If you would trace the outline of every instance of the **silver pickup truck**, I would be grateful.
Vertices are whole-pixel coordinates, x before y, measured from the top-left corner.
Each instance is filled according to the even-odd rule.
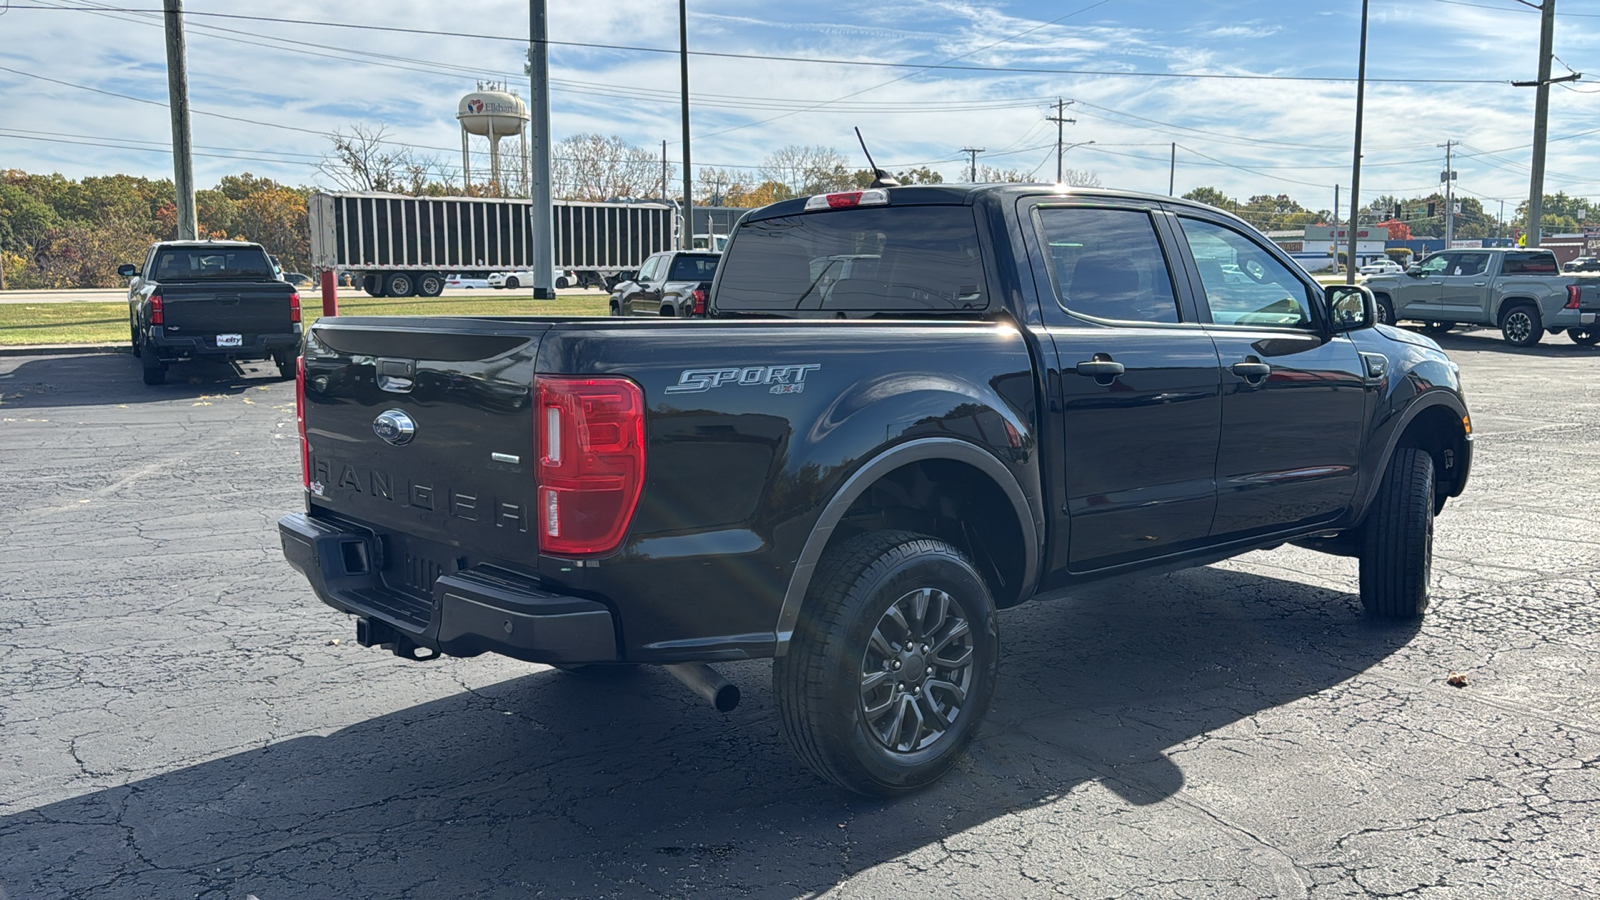
[[[1434,254],[1402,274],[1375,275],[1362,282],[1375,293],[1380,321],[1418,320],[1424,322],[1424,331],[1440,334],[1459,324],[1499,327],[1506,341],[1520,348],[1536,344],[1544,334],[1566,332],[1575,343],[1587,346],[1600,342],[1600,279],[1562,274],[1555,255],[1549,250],[1506,248],[1454,249]]]

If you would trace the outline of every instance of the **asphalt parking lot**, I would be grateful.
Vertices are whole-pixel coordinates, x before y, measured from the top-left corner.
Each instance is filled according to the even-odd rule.
[[[596,680],[493,657],[419,664],[355,645],[350,621],[320,604],[282,558],[274,521],[301,504],[293,389],[268,365],[175,367],[168,386],[146,387],[128,354],[0,357],[0,900],[71,898],[836,897],[1596,897],[1600,884],[1600,353],[1556,337],[1519,352],[1485,329],[1440,339],[1462,367],[1477,434],[1472,484],[1437,520],[1434,607],[1420,626],[1379,626],[1361,618],[1353,561],[1287,548],[1001,613],[1002,678],[986,727],[958,771],[926,793],[891,803],[842,794],[804,771],[780,738],[763,661],[721,667],[746,692],[743,706],[723,716],[652,668]]]

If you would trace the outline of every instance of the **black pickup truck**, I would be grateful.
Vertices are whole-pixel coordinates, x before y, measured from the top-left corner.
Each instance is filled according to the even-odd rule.
[[[635,278],[616,285],[609,302],[610,313],[614,316],[704,317],[708,313],[709,292],[721,255],[718,251],[667,251],[651,255],[641,266]]]
[[[1374,297],[1362,286],[1321,287],[1274,245],[1225,212],[1162,196],[1010,185],[890,187],[785,201],[748,214],[734,231],[713,286],[710,319],[683,321],[568,318],[323,318],[308,331],[299,383],[306,508],[279,521],[284,552],[325,603],[356,616],[358,641],[416,659],[491,652],[579,671],[601,665],[659,663],[718,704],[735,702],[708,662],[773,656],[774,694],[786,736],[812,769],[846,788],[879,795],[909,791],[940,777],[975,734],[995,688],[1000,646],[996,610],[1116,575],[1199,565],[1290,542],[1359,558],[1361,602],[1373,616],[1416,618],[1428,605],[1434,515],[1468,483],[1472,433],[1455,366],[1430,338],[1375,323]]]
[[[302,328],[298,289],[278,277],[276,267],[260,244],[233,241],[158,242],[150,247],[142,267],[124,263],[117,274],[130,279],[128,294],[131,351],[141,359],[145,384],[164,383],[169,362],[193,359],[273,359],[284,378],[293,376]]]

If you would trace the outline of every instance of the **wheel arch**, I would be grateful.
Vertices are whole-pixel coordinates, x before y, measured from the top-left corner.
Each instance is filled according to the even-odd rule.
[[[1541,309],[1539,302],[1531,296],[1519,295],[1513,295],[1502,298],[1495,315],[1496,324],[1503,323],[1505,316],[1514,308],[1520,306],[1532,307],[1537,317],[1540,315]]]
[[[1452,394],[1437,392],[1419,401],[1409,409],[1390,439],[1373,477],[1368,483],[1362,506],[1363,519],[1370,507],[1392,458],[1400,448],[1413,447],[1425,450],[1433,457],[1436,481],[1436,507],[1441,508],[1447,498],[1461,495],[1470,473],[1471,461],[1470,416],[1464,407]]]
[[[913,440],[885,450],[857,469],[842,485],[826,505],[801,550],[782,601],[776,631],[776,657],[786,653],[815,572],[816,563],[833,543],[864,532],[902,527],[904,516],[927,516],[939,521],[952,522],[943,505],[929,506],[925,500],[899,504],[895,499],[907,499],[904,483],[927,479],[936,485],[960,485],[960,497],[953,500],[945,493],[934,493],[933,500],[952,500],[963,513],[955,522],[959,532],[936,535],[962,549],[989,582],[998,608],[1016,605],[1031,596],[1038,582],[1041,536],[1031,506],[1015,476],[999,459],[976,445],[953,438],[933,437]],[[881,523],[875,527],[861,516],[878,513]],[[981,531],[961,525],[970,514]]]

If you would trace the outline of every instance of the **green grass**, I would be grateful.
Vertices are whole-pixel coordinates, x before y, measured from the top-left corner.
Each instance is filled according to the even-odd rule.
[[[0,304],[0,345],[127,343],[129,334],[126,305],[120,302],[99,303]],[[606,315],[608,298],[602,295],[566,295],[551,301],[536,301],[530,298],[405,298],[340,297],[340,315]],[[302,297],[304,321],[309,324],[321,315],[321,302],[314,294]]]

